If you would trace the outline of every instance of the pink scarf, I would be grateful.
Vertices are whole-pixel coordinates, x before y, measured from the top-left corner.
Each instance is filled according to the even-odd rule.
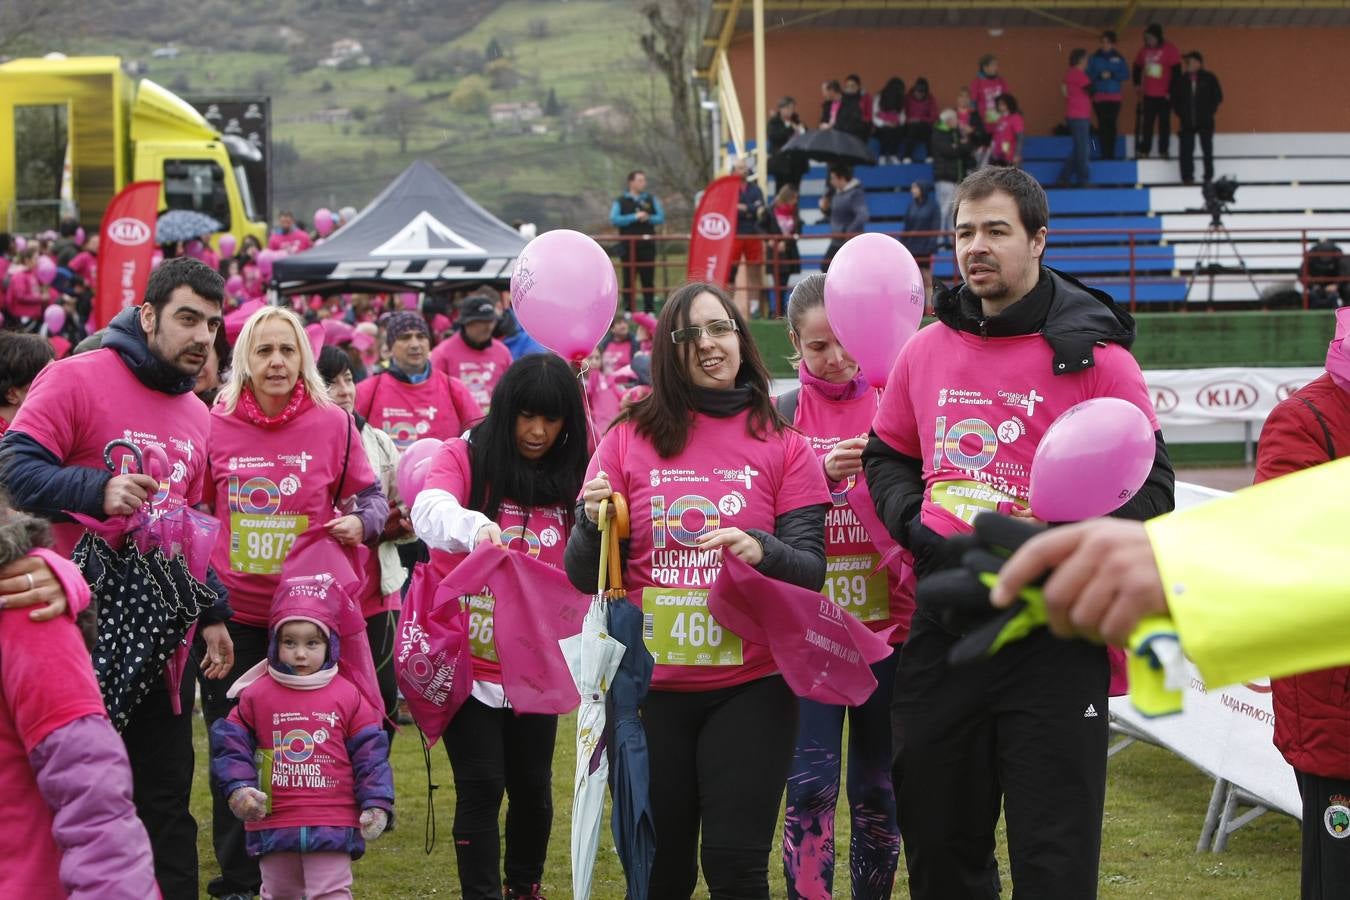
[[[799,378],[802,385],[810,387],[820,392],[826,399],[836,402],[851,400],[858,398],[872,388],[860,371],[851,381],[840,384],[826,381],[812,374],[803,361],[799,366]]]
[[[326,667],[308,675],[299,675],[284,673],[271,666],[267,660],[263,660],[244,672],[227,691],[227,699],[234,699],[250,685],[266,674],[281,685],[294,690],[309,691],[317,690],[329,685],[338,674],[338,667],[334,665]]]
[[[246,385],[240,394],[236,409],[236,415],[253,425],[264,428],[275,428],[285,424],[314,405],[305,388],[303,380],[297,380],[287,404],[277,416],[268,416],[262,409],[251,386]]]
[[[1350,307],[1341,307],[1336,314],[1336,334],[1329,347],[1326,362],[1326,369],[1333,381],[1343,390],[1350,391]]]

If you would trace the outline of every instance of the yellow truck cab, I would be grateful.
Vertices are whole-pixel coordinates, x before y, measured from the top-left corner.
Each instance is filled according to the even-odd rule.
[[[55,57],[14,60],[0,65],[0,230],[29,234],[56,228],[61,218],[74,215],[89,234],[96,234],[106,207],[121,189],[133,181],[161,181],[160,210],[187,209],[205,213],[223,224],[212,243],[228,232],[240,243],[249,234],[266,244],[267,222],[261,221],[241,168],[243,162],[257,158],[257,151],[241,138],[219,134],[191,105],[155,82],[126,75],[118,57]]]

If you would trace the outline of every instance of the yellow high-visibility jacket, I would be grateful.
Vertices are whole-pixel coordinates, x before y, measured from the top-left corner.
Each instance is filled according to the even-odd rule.
[[[1276,677],[1350,664],[1350,461],[1348,457],[1258,485],[1188,510],[1162,516],[1146,523],[1170,610],[1185,652],[1210,684],[1231,684],[1263,676]]]

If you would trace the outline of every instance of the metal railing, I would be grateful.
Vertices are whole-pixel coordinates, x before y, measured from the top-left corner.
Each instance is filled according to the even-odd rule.
[[[1342,260],[1338,251],[1312,251],[1318,240],[1341,238],[1350,250],[1350,229],[1282,228],[1229,228],[1224,236],[1205,229],[1054,229],[1044,257],[1047,265],[1064,267],[1081,280],[1108,290],[1131,310],[1183,311],[1199,307],[1232,309],[1309,308],[1330,294],[1332,306],[1340,295],[1350,302],[1350,254]],[[854,234],[811,233],[790,237],[774,234],[738,235],[736,240],[760,244],[763,263],[731,278],[731,286],[744,309],[765,316],[781,316],[792,285],[801,271],[819,271],[827,244],[848,239]],[[595,239],[614,253],[622,306],[634,312],[644,309],[648,282],[653,299],[659,299],[686,281],[689,234],[639,235],[598,234]],[[959,268],[951,246],[939,249],[930,260],[935,281],[950,284],[959,280]],[[905,235],[897,222],[896,230],[882,232],[896,238],[951,238],[948,232],[915,232]],[[1317,272],[1320,260],[1336,264],[1335,272]],[[747,268],[744,256],[733,267]]]

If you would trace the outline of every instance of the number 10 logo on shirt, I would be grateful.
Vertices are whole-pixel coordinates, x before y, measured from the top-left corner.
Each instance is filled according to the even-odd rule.
[[[936,421],[933,463],[934,471],[943,468],[943,457],[954,467],[970,470],[981,470],[988,466],[995,458],[998,448],[998,441],[993,428],[983,420],[976,418],[966,418],[954,424],[948,429],[946,416],[938,416]]]
[[[252,477],[240,484],[238,476],[230,475],[228,481],[228,504],[231,512],[249,515],[274,515],[279,511],[281,504],[281,493],[278,487],[269,479],[259,476]]]
[[[716,504],[704,497],[692,494],[686,494],[673,501],[667,510],[665,496],[652,496],[651,501],[651,512],[653,549],[664,549],[667,544],[667,535],[685,547],[695,547],[698,537],[721,527],[721,514]],[[688,518],[691,524],[701,518],[698,528],[688,528],[685,523]]]

